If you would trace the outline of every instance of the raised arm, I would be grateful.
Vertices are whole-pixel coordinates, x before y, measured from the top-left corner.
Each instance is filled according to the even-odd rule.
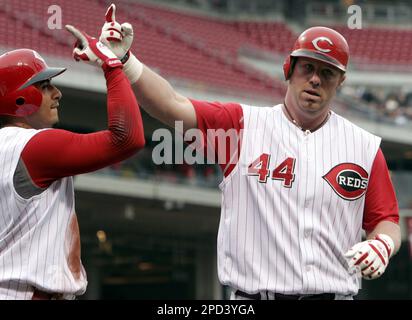
[[[175,121],[183,121],[185,130],[196,127],[197,125],[195,109],[189,99],[178,93],[172,87],[169,82],[143,64],[130,52],[130,48],[133,41],[133,28],[128,22],[121,25],[115,20],[115,12],[116,8],[113,3],[108,9],[106,13],[106,21],[102,29],[100,41],[107,45],[124,64],[124,71],[131,83],[134,92],[139,99],[140,104],[151,116],[172,127]]]
[[[150,115],[169,126],[174,127],[174,122],[178,120],[183,121],[184,130],[197,127],[196,114],[193,106],[189,99],[175,91],[168,81],[153,71],[148,66],[143,66],[142,73],[138,81],[135,82],[132,86],[133,90],[141,105]]]
[[[97,40],[81,34],[79,30],[69,26],[68,30],[83,41],[74,51],[74,57],[78,60],[84,60],[94,62],[102,65],[107,83],[107,101],[108,129],[90,134],[76,134],[68,131],[51,129],[42,131],[35,135],[27,144],[22,152],[21,165],[26,169],[19,172],[27,172],[31,178],[25,180],[34,182],[35,186],[45,188],[54,181],[60,178],[96,170],[123,160],[132,155],[144,146],[144,134],[142,121],[138,105],[129,83],[121,69],[123,64],[108,49],[100,46]],[[105,55],[107,49],[109,55]]]

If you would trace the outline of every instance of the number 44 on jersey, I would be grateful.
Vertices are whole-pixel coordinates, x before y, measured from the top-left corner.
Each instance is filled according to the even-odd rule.
[[[274,180],[281,180],[284,187],[291,188],[293,182],[295,178],[294,170],[295,166],[295,158],[288,157],[282,162],[273,170],[271,178]],[[270,162],[270,154],[263,153],[255,160],[248,166],[248,175],[253,176],[258,176],[258,181],[261,183],[266,183],[268,178],[270,174],[270,168],[269,170]]]

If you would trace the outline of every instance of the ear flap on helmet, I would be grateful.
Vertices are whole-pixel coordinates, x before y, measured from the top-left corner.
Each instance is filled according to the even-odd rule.
[[[290,77],[293,71],[294,66],[296,62],[296,58],[289,55],[285,60],[283,66],[283,68],[285,80],[289,80]]]
[[[289,56],[288,55],[284,62],[283,66],[284,76],[285,80],[288,80],[289,76],[290,67],[290,63],[291,57]]]
[[[16,93],[17,95],[15,101],[16,110],[15,112],[16,116],[24,116],[29,115],[37,111],[41,105],[43,97],[41,92],[33,85],[29,87],[22,90],[18,90]]]
[[[22,117],[29,115],[37,111],[41,104],[43,99],[42,94],[35,86],[31,86],[21,90],[17,90],[8,94],[8,95],[4,97],[0,97],[0,103],[2,107],[1,114],[6,115],[11,115],[15,116]]]

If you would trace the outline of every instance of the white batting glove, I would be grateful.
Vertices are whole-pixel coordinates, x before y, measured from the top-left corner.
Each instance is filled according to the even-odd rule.
[[[394,242],[388,235],[382,234],[377,234],[374,239],[361,242],[356,244],[344,254],[348,260],[349,270],[353,268],[359,269],[364,279],[371,280],[380,277],[385,271],[394,250]]]
[[[76,61],[84,61],[88,63],[96,64],[105,68],[113,68],[117,67],[122,66],[121,62],[115,54],[111,51],[102,43],[95,38],[90,36],[86,33],[70,25],[66,25],[66,28],[77,40],[75,44],[75,48],[73,50],[73,56]]]
[[[135,83],[141,76],[143,69],[143,65],[133,54],[130,50],[133,40],[134,33],[132,25],[129,23],[124,23],[120,25],[115,19],[115,14],[116,8],[115,4],[111,4],[107,10],[105,17],[106,21],[103,26],[101,32],[99,39],[104,44],[120,59],[124,66],[123,70],[131,84]]]

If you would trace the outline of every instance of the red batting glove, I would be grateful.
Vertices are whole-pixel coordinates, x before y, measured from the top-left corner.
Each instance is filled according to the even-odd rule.
[[[143,65],[133,54],[130,50],[134,36],[132,24],[125,22],[127,23],[120,24],[116,21],[115,16],[116,8],[115,4],[111,4],[107,10],[105,17],[105,22],[101,30],[99,40],[111,50],[122,62],[124,66],[123,70],[132,85],[140,78],[143,71]]]
[[[99,40],[103,43],[124,63],[128,60],[130,53],[130,48],[132,44],[133,40],[133,30],[132,26],[128,23],[123,23],[121,26],[120,23],[116,21],[115,16],[116,8],[115,4],[111,4],[107,10],[105,16],[105,22],[101,30]]]
[[[360,269],[363,278],[370,280],[380,277],[386,269],[394,250],[394,242],[390,237],[384,234],[377,234],[374,239],[361,242],[356,244],[349,250],[345,254],[345,256],[348,260],[349,269],[355,268]]]
[[[102,37],[106,40],[109,41],[120,42],[123,38],[122,30],[122,26],[116,21],[115,16],[116,8],[115,4],[111,4],[107,10],[105,15],[105,19],[106,21],[102,28],[100,37]]]
[[[107,48],[103,43],[99,41],[95,38],[90,36],[86,33],[70,25],[66,25],[66,29],[75,36],[77,40],[73,52],[73,56],[76,61],[82,60],[89,63],[97,64],[103,67],[103,69],[109,68],[122,67],[122,63],[121,62],[112,51]]]

